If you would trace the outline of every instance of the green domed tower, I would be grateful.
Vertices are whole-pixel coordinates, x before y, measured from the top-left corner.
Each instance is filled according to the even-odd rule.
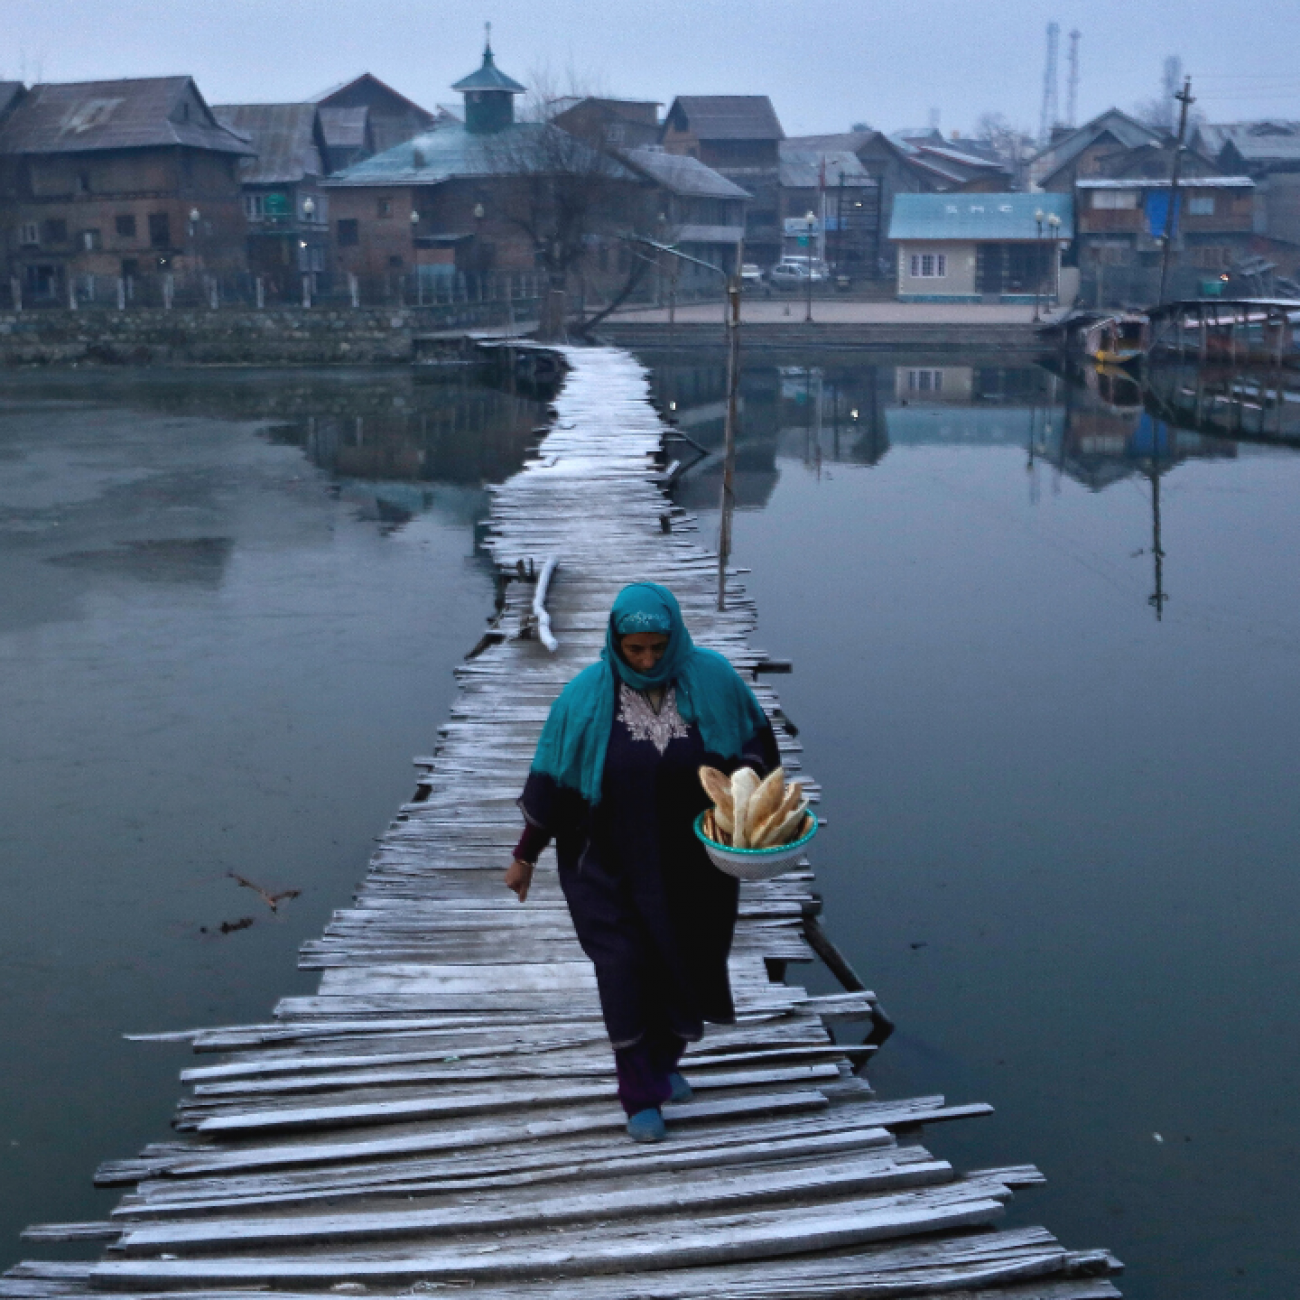
[[[499,70],[495,64],[490,42],[490,23],[481,68],[454,84],[452,88],[465,94],[465,127],[471,134],[493,134],[511,126],[514,121],[514,96],[525,92],[525,87]]]

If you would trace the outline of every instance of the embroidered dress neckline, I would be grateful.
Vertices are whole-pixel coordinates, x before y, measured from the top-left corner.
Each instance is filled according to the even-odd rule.
[[[672,739],[686,739],[689,732],[677,709],[675,687],[670,686],[665,689],[659,710],[656,712],[645,694],[622,683],[620,687],[620,705],[618,718],[625,726],[634,741],[651,741],[662,757]]]

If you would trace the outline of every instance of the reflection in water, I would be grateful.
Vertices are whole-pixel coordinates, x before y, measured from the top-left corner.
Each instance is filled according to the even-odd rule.
[[[1000,358],[880,358],[821,354],[814,361],[791,357],[750,358],[741,377],[742,405],[737,457],[736,498],[739,509],[761,509],[769,502],[778,480],[780,459],[800,461],[819,475],[835,463],[877,466],[893,446],[1020,446],[1026,450],[1030,500],[1037,503],[1045,473],[1055,495],[1063,475],[1098,493],[1127,480],[1144,481],[1150,502],[1151,605],[1160,620],[1166,607],[1161,480],[1187,460],[1234,460],[1238,451],[1231,429],[1287,428],[1275,410],[1286,406],[1280,377],[1273,376],[1274,387],[1245,375],[1201,375],[1195,383],[1177,367],[1167,367],[1145,387],[1125,370],[1089,368],[1060,372],[1035,364],[1005,365]],[[687,359],[649,353],[659,403],[710,453],[682,474],[675,495],[687,508],[711,510],[719,498],[725,387],[725,362],[721,353]]]
[[[1122,1289],[1135,1300],[1269,1300],[1294,1288],[1300,1192],[1282,1157],[1300,1142],[1293,1101],[1300,1046],[1276,992],[1300,981],[1294,929],[1300,910],[1294,737],[1300,725],[1299,455],[1249,443],[1277,427],[1279,377],[1230,376],[1202,376],[1199,420],[1186,418],[1198,390],[1192,376],[1154,375],[1146,392],[1125,373],[1060,374],[990,358],[848,356],[825,351],[813,356],[749,355],[739,447],[751,471],[734,552],[760,613],[763,642],[796,666],[781,687],[782,706],[797,720],[811,771],[824,775],[828,823],[817,872],[836,940],[898,1018],[902,1030],[872,1062],[872,1082],[884,1098],[942,1089],[963,1100],[989,1100],[1006,1117],[997,1130],[944,1132],[938,1154],[966,1168],[1006,1160],[1008,1140],[1048,1172],[1048,1190],[1012,1213],[1047,1224],[1067,1242],[1104,1241],[1130,1266]],[[656,371],[656,382],[689,421],[720,383],[721,354],[711,380],[706,357]],[[1220,1088],[1223,1060],[1243,1063],[1241,1088]],[[696,496],[710,526],[718,497],[712,487]],[[706,417],[691,432],[717,447]],[[1234,1206],[1233,1230],[1223,1231],[1222,1205]]]
[[[485,485],[519,468],[543,406],[471,382],[416,384],[410,371],[224,371],[6,372],[0,391],[0,846],[6,901],[0,912],[0,1116],[0,1271],[33,1251],[17,1237],[27,1222],[105,1219],[117,1198],[89,1186],[94,1159],[134,1151],[163,1134],[176,1094],[176,1058],[122,1042],[122,1032],[261,1020],[272,994],[308,986],[293,970],[294,947],[318,933],[365,865],[375,835],[410,791],[410,755],[425,752],[455,697],[454,670],[492,612],[492,566],[476,547],[473,525],[486,511]],[[254,912],[230,872],[300,895],[275,913]]]

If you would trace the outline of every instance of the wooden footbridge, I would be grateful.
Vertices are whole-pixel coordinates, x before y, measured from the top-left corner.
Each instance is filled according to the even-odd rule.
[[[99,1169],[98,1182],[130,1188],[107,1223],[36,1226],[28,1239],[103,1242],[94,1262],[24,1262],[0,1280],[3,1300],[53,1300],[103,1291],[221,1300],[259,1290],[330,1300],[340,1294],[472,1294],[479,1300],[755,1300],[979,1294],[1009,1300],[1098,1300],[1119,1295],[1107,1277],[1118,1265],[1105,1251],[1071,1252],[1041,1228],[996,1228],[1014,1188],[1041,1180],[1028,1166],[959,1173],[918,1143],[920,1126],[988,1112],[935,1097],[879,1099],[855,1070],[868,1049],[836,1045],[829,1026],[870,1019],[874,997],[859,990],[820,998],[769,976],[810,955],[805,928],[817,909],[807,869],[745,888],[732,965],[739,1023],[711,1031],[686,1059],[697,1100],[667,1108],[669,1140],[639,1148],[624,1135],[592,973],[575,942],[548,853],[524,907],[501,884],[520,821],[515,804],[545,712],[561,685],[597,653],[612,597],[627,580],[653,576],[677,592],[694,635],[754,673],[764,657],[747,643],[756,615],[732,574],[724,613],[716,610],[717,565],[664,495],[656,459],[664,429],[649,403],[646,374],[626,353],[594,348],[572,352],[550,430],[531,464],[495,493],[488,543],[508,581],[495,627],[460,670],[461,694],[432,757],[419,760],[418,791],[383,836],[358,895],[303,952],[302,965],[322,971],[318,993],[280,1001],[271,1023],[183,1034],[219,1060],[183,1072],[190,1091],[175,1120],[180,1137]],[[559,556],[544,602],[559,649],[546,649],[533,611],[545,557]],[[800,758],[774,695],[760,679],[756,690],[780,729],[789,768]]]

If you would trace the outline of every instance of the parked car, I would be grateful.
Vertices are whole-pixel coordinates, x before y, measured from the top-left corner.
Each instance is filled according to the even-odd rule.
[[[757,288],[763,284],[764,276],[762,271],[757,263],[742,263],[741,270],[741,280],[742,288]]]
[[[824,263],[817,259],[785,257],[772,267],[768,275],[769,283],[776,288],[786,289],[807,288],[810,278],[813,285],[827,281],[829,273]]]

